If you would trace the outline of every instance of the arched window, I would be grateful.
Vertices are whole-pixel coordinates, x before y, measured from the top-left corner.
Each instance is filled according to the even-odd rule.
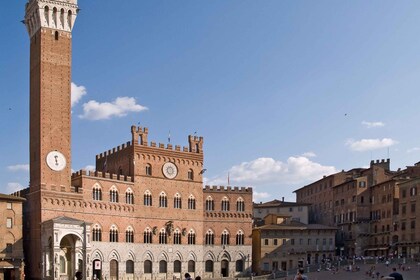
[[[174,232],[174,244],[181,244],[181,233],[179,229],[176,229]]]
[[[188,172],[188,179],[190,180],[194,180],[194,174],[192,169],[189,169]]]
[[[152,206],[152,195],[150,191],[148,189],[146,192],[145,190],[144,197],[144,205],[147,206]]]
[[[146,228],[144,232],[144,243],[147,244],[151,244],[152,242],[152,232],[150,228]]]
[[[92,240],[95,241],[102,241],[102,231],[99,225],[97,224],[93,227],[92,232]]]
[[[174,273],[180,273],[181,271],[181,261],[177,260],[175,260],[174,263]]]
[[[230,207],[229,203],[229,199],[227,197],[223,197],[221,204],[221,210],[224,211],[229,211]]]
[[[163,192],[162,191],[159,197],[159,207],[163,208],[167,208],[167,197],[165,193]]]
[[[206,207],[206,211],[214,211],[214,201],[212,197],[210,196],[208,196],[206,200],[206,204],[205,209]]]
[[[213,261],[211,260],[206,260],[205,265],[205,272],[213,272]]]
[[[111,186],[113,187],[110,190],[110,202],[118,202],[118,191],[116,187],[115,186]]]
[[[150,164],[146,164],[145,170],[145,174],[148,176],[151,176],[152,174],[152,166]]]
[[[126,273],[129,274],[134,274],[134,261],[132,260],[127,260],[126,263]]]
[[[206,233],[205,240],[205,244],[208,245],[214,245],[214,233],[209,229]]]
[[[153,273],[152,272],[152,262],[149,260],[145,260],[144,263],[144,273],[149,274]]]
[[[229,232],[226,230],[224,230],[221,236],[221,245],[229,245]]]
[[[64,17],[65,13],[64,9],[61,9],[60,12],[60,24],[63,29],[64,27]]]
[[[174,199],[174,208],[177,209],[181,209],[182,207],[182,202],[181,197],[179,193],[176,193]]]
[[[53,27],[57,27],[57,8],[55,7],[54,6],[52,15],[53,23]]]
[[[165,260],[161,260],[159,263],[159,273],[167,273],[167,262]]]
[[[126,192],[126,203],[129,204],[134,204],[134,195],[132,190],[130,189],[132,188],[128,188]]]
[[[245,210],[245,205],[244,201],[242,197],[238,198],[238,199],[236,203],[236,208],[237,212],[244,212]]]
[[[116,226],[114,225],[112,225],[110,229],[109,237],[109,241],[112,242],[118,242],[118,230]]]
[[[196,201],[193,195],[190,195],[188,199],[188,209],[196,209]]]
[[[243,234],[242,230],[239,230],[237,234],[236,235],[236,245],[244,245],[244,232]]]
[[[188,272],[195,272],[195,261],[193,260],[189,260],[188,263]]]
[[[67,24],[70,30],[72,27],[72,12],[73,11],[69,10],[67,16]]]
[[[129,226],[126,230],[126,242],[129,243],[134,243],[134,234],[133,230],[131,226]]]
[[[161,229],[161,231],[159,233],[159,244],[167,244],[167,234],[165,230],[166,229]]]
[[[49,26],[49,7],[47,6],[45,6],[44,11],[44,16],[47,26]]]
[[[190,230],[188,234],[188,244],[191,245],[196,243],[196,236],[194,231],[192,230]]]
[[[101,201],[102,199],[102,194],[101,187],[99,185],[95,184],[92,191],[92,196],[93,200]]]

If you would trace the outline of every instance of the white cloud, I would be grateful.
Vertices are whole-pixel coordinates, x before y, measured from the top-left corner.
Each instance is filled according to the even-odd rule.
[[[253,191],[253,200],[254,202],[263,200],[264,199],[269,198],[271,195],[269,193],[265,192],[259,192]]]
[[[304,157],[308,157],[308,158],[312,157],[316,157],[316,154],[314,152],[308,151],[310,152],[306,152],[301,155]]]
[[[24,171],[28,172],[29,170],[29,164],[18,164],[16,165],[11,165],[6,168],[10,171],[16,172],[17,171]]]
[[[412,153],[420,151],[420,148],[418,147],[414,147],[414,148],[409,149],[408,148],[407,153]]]
[[[368,128],[382,127],[386,125],[382,122],[374,122],[362,121],[362,125],[363,125]]]
[[[15,182],[11,182],[7,184],[6,191],[7,194],[10,194],[19,190],[21,190],[25,188],[19,183]]]
[[[87,93],[86,88],[83,86],[79,86],[72,82],[71,85],[71,107],[72,107],[77,103],[78,103],[81,98]]]
[[[299,184],[313,180],[317,180],[324,175],[329,175],[338,171],[332,166],[324,166],[318,163],[312,161],[306,157],[300,156],[298,157],[289,157],[286,162],[278,161],[272,158],[258,158],[252,161],[242,163],[234,166],[229,169],[230,180],[232,185],[237,184],[244,186],[249,186],[267,184],[274,184],[278,185],[291,184]],[[208,181],[208,184],[213,185],[224,185],[228,182],[225,176],[218,176]]]
[[[93,165],[88,165],[83,168],[83,169],[87,171],[95,171],[96,169],[94,168],[97,168]]]
[[[351,150],[358,151],[366,151],[384,148],[392,146],[398,143],[398,141],[388,138],[385,138],[381,139],[362,139],[358,141],[354,141],[353,139],[347,140],[346,145],[350,147]]]
[[[83,115],[79,115],[80,118],[92,120],[97,120],[108,119],[112,117],[119,117],[126,116],[130,112],[138,112],[143,111],[148,109],[148,108],[136,103],[135,99],[131,97],[117,97],[112,103],[108,102],[100,103],[94,100],[92,100],[84,104],[83,105]]]

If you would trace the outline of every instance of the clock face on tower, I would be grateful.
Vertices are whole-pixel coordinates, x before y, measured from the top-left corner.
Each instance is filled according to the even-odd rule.
[[[175,164],[171,162],[168,162],[163,165],[163,173],[166,178],[171,179],[175,178],[177,176],[177,172],[178,172],[177,168]]]
[[[57,151],[53,151],[49,152],[46,158],[46,162],[49,167],[50,168],[55,171],[59,171],[63,170],[66,166],[66,160],[65,156],[61,153]]]

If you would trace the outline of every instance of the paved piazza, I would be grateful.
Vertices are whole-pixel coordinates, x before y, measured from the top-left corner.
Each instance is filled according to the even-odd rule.
[[[345,271],[343,267],[339,270],[339,272],[334,274],[330,271],[312,272],[306,274],[310,280],[324,280],[329,279],[333,280],[337,279],[344,280],[358,280],[377,279],[376,274],[375,277],[368,277],[367,271],[373,266],[366,264],[367,265],[362,264],[360,267],[360,271],[355,272],[351,272]],[[397,271],[403,275],[403,280],[420,280],[420,265],[416,264],[406,264],[405,267],[410,266],[410,270],[405,269],[403,272],[402,269],[398,269],[398,264],[397,267]],[[375,264],[376,271],[380,271],[379,279],[381,279],[381,276],[388,276],[392,271],[392,265],[386,268],[385,264]],[[285,278],[277,278],[283,280],[293,280],[294,276],[290,275],[289,277]]]

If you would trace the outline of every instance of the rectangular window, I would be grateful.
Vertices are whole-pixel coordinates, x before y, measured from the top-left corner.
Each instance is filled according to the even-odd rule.
[[[278,245],[278,240],[276,239],[274,239],[273,242],[274,245]]]
[[[6,223],[6,227],[8,228],[12,228],[12,218],[7,218]]]
[[[264,245],[268,245],[269,241],[268,243],[268,239],[264,239]]]
[[[295,245],[295,239],[291,239],[291,245]]]
[[[416,204],[411,204],[411,213],[415,213],[416,211]]]
[[[12,203],[11,202],[7,202],[6,207],[6,208],[10,210],[11,208],[12,210]]]

